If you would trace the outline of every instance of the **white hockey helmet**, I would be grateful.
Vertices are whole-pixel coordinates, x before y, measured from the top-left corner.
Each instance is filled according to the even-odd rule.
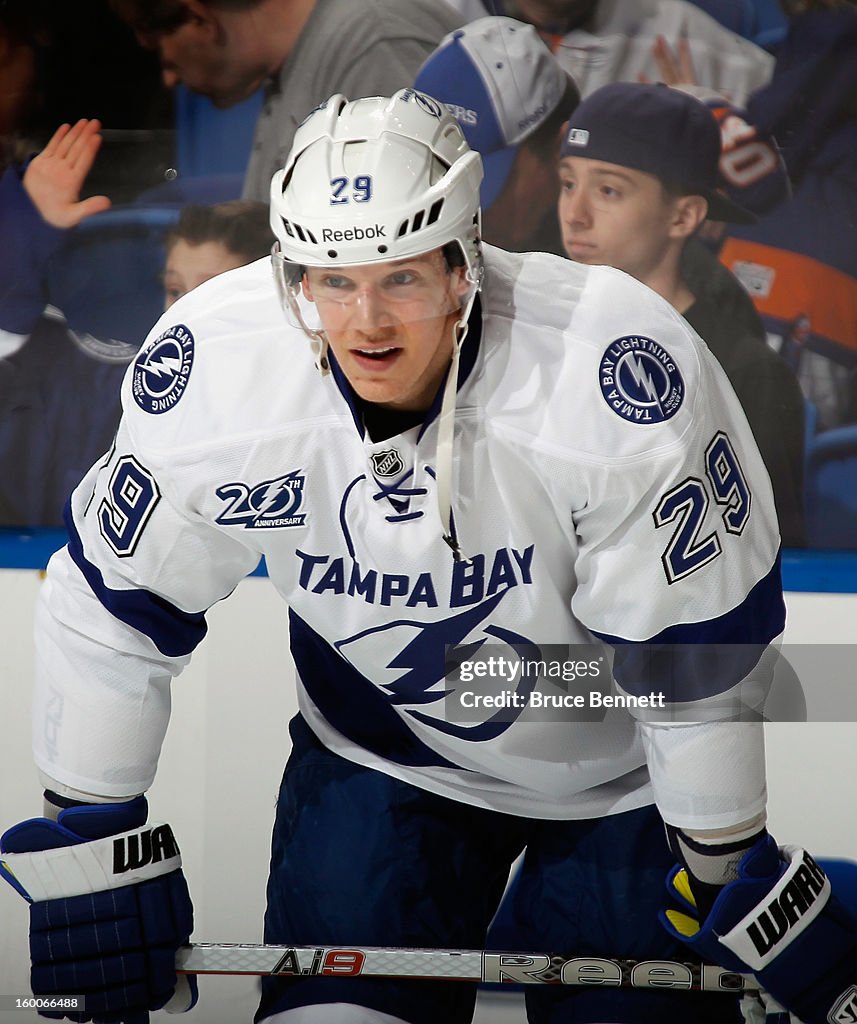
[[[301,268],[309,266],[331,267],[385,262],[422,254],[455,242],[461,251],[470,281],[477,286],[481,278],[479,199],[482,167],[480,155],[470,149],[455,118],[438,101],[413,89],[402,89],[391,97],[373,97],[350,101],[337,93],[312,112],[298,129],[284,168],[274,175],[271,187],[271,225],[278,242],[278,251],[288,281]]]

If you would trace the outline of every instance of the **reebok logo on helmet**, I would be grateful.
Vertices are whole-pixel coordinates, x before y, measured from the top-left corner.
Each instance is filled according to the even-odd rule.
[[[385,226],[376,223],[374,226],[365,228],[358,227],[342,229],[322,228],[322,241],[329,242],[355,241],[359,240],[386,237]]]

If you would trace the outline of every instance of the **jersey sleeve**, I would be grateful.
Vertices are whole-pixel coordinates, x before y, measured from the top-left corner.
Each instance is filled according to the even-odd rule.
[[[39,769],[46,777],[74,790],[103,797],[126,798],[145,791],[152,782],[169,717],[171,679],[179,674],[206,633],[205,610],[228,594],[258,564],[259,554],[242,546],[193,514],[186,482],[179,486],[168,457],[146,450],[135,441],[126,414],[109,456],[92,468],[73,493],[66,511],[69,544],[52,557],[39,598],[36,620],[36,669],[33,728],[34,756]]]
[[[753,816],[764,806],[764,761],[761,732],[755,724],[731,721],[742,708],[742,692],[769,670],[768,649],[784,628],[778,533],[770,481],[747,421],[722,369],[684,320],[671,309],[628,296],[631,312],[606,313],[605,321],[615,320],[590,363],[595,389],[589,434],[599,440],[582,465],[585,501],[572,513],[579,546],[576,568],[578,584],[571,606],[578,620],[613,649],[615,679],[622,693],[635,696],[662,695],[669,714],[658,718],[640,716],[656,798],[665,818],[685,827],[718,828]],[[624,328],[623,318],[638,325],[634,331]]]

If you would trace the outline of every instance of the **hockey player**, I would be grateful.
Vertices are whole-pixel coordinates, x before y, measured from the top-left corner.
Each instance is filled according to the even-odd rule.
[[[462,722],[453,712],[456,686],[445,687],[445,648],[460,644],[474,658],[485,643],[534,658],[543,645],[603,642],[616,652],[616,679],[628,693],[667,689],[673,705],[732,683],[694,662],[694,644],[766,645],[784,626],[771,487],[739,405],[714,359],[666,302],[627,275],[543,255],[515,255],[479,245],[480,162],[451,116],[429,96],[407,89],[389,99],[331,99],[308,117],[271,189],[275,273],[262,261],[201,286],[175,304],[156,326],[123,384],[124,418],[113,449],[80,484],[68,508],[69,545],[50,564],[38,611],[39,668],[34,707],[35,758],[45,781],[48,816],[15,825],[2,838],[2,871],[32,903],[31,951],[35,992],[86,992],[90,1016],[137,1022],[173,996],[175,951],[192,931],[192,909],[171,830],[147,822],[146,800],[168,719],[169,685],[205,633],[204,613],[265,557],[272,582],[288,604],[300,702],[275,820],[265,933],[268,942],[479,947],[516,856],[526,847],[514,911],[522,944],[641,958],[695,954],[755,973],[774,995],[811,1024],[831,1020],[857,994],[857,930],[803,851],[780,852],[765,830],[764,754],[757,723],[636,720],[617,708],[598,721],[544,721],[523,707]],[[446,983],[266,977],[257,1020],[288,1024],[463,1024],[471,1018],[476,986]],[[730,995],[543,986],[529,1000],[530,1021],[725,1021],[739,1017]],[[677,678],[656,677],[645,654],[651,642],[687,645]],[[658,924],[665,872],[679,859],[669,884],[683,911]]]

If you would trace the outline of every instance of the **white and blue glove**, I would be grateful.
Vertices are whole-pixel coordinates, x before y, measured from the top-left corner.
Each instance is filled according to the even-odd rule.
[[[828,877],[806,851],[792,847],[779,848],[766,832],[738,862],[736,879],[723,886],[707,913],[700,915],[693,892],[694,883],[684,866],[678,865],[667,878],[668,892],[680,909],[668,909],[660,916],[669,933],[692,948],[700,957],[735,972],[753,974],[767,993],[805,1024],[854,1024],[857,1020],[857,920],[832,894]]]
[[[10,828],[0,838],[0,873],[30,904],[31,987],[35,996],[82,995],[86,999],[84,1012],[40,1010],[42,1016],[87,1021],[147,1024],[150,1010],[165,1008],[176,1013],[190,1008],[196,1003],[196,982],[175,974],[176,949],[188,942],[193,926],[193,911],[176,843],[169,825],[146,823],[148,808],[143,796],[125,803],[71,806],[59,812],[57,822],[45,817],[28,820]]]

